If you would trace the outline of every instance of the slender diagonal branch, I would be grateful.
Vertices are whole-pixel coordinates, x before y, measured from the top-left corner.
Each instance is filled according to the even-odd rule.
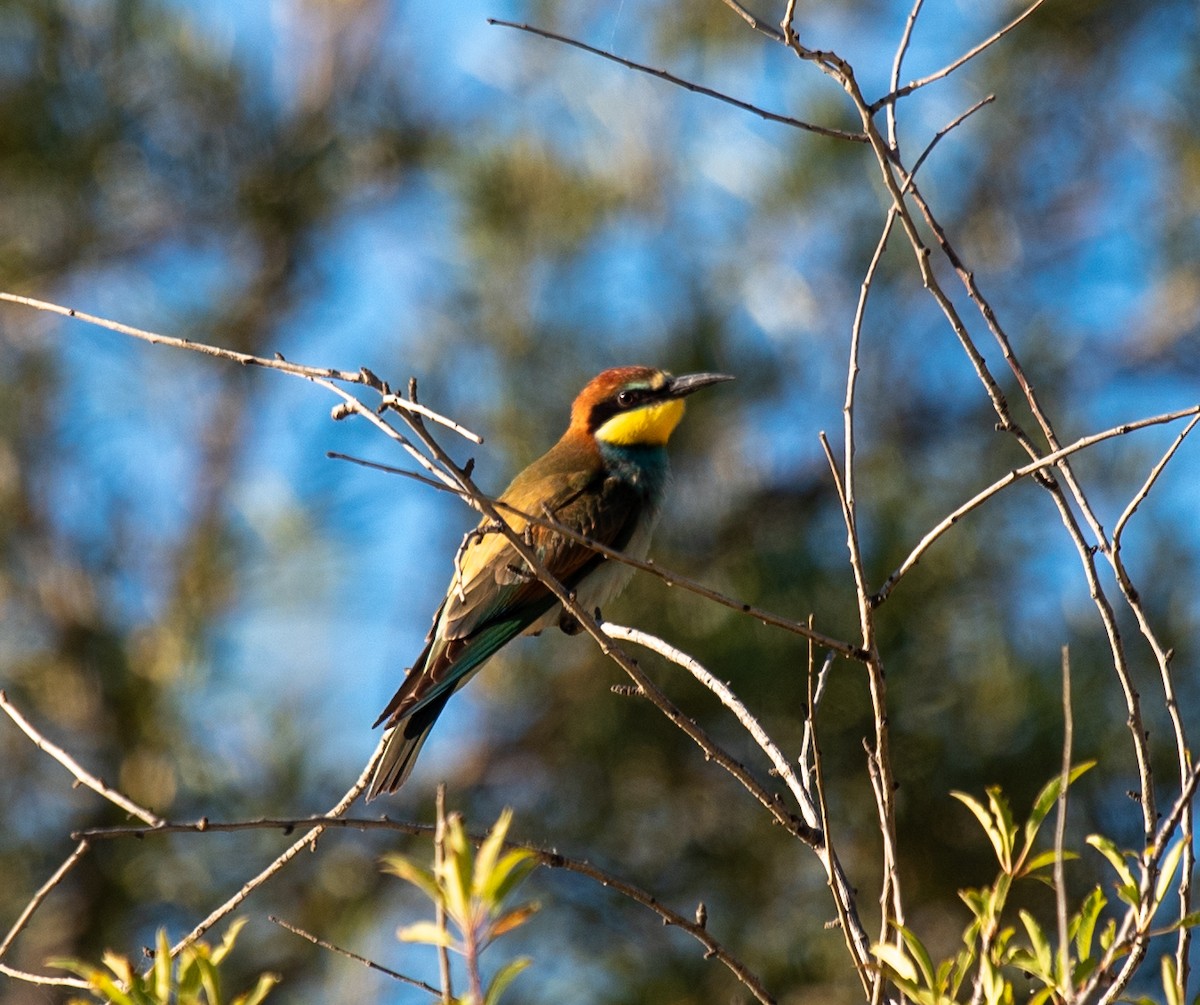
[[[214,925],[233,911],[255,890],[275,875],[306,847],[315,847],[317,840],[329,825],[323,822],[315,825],[245,884],[234,894],[216,908],[187,935],[172,947],[171,952],[173,957],[196,942]],[[383,746],[382,738],[371,757],[355,782],[343,796],[326,814],[330,817],[341,817],[366,788],[377,763],[382,754]]]
[[[416,437],[446,473],[454,478],[469,498],[470,505],[491,521],[534,575],[552,592],[563,608],[597,644],[603,653],[615,662],[660,711],[698,745],[708,757],[728,772],[790,833],[812,847],[820,846],[820,834],[786,809],[778,796],[767,791],[740,763],[714,742],[705,730],[683,713],[625,652],[604,634],[592,612],[584,610],[576,601],[575,596],[549,571],[525,538],[508,523],[488,497],[478,489],[467,472],[455,463],[428,432],[418,417],[405,415],[405,419]]]
[[[661,69],[653,68],[569,37],[532,25],[488,17],[488,23],[497,26],[510,28],[574,47],[617,63],[630,69],[650,75],[695,93],[712,98],[753,114],[765,120],[797,128],[823,136],[858,143],[867,142],[863,135],[811,123],[767,110],[724,93],[684,79]]]
[[[667,906],[655,895],[615,874],[599,868],[588,862],[533,843],[508,840],[504,844],[505,849],[524,850],[533,854],[539,863],[547,868],[575,873],[623,896],[653,912],[667,925],[681,929],[700,943],[706,957],[718,960],[748,988],[758,1001],[769,1004],[775,1001],[763,984],[762,980],[715,938],[705,923],[694,921]],[[222,821],[168,822],[158,826],[97,828],[83,833],[90,840],[151,838],[171,833],[199,833],[281,829],[288,834],[299,828],[311,828],[310,833],[320,828],[348,830],[383,830],[413,836],[435,836],[436,825],[395,820],[387,817],[357,818],[331,815],[322,817],[264,818],[254,820]],[[487,839],[487,833],[467,833],[470,840],[478,846]]]
[[[128,813],[152,825],[162,822],[160,818],[149,810],[142,807],[108,785],[101,779],[84,769],[71,755],[42,735],[22,713],[9,701],[5,692],[0,689],[0,707],[33,742],[40,749],[66,768],[78,781]]]
[[[370,959],[331,943],[289,922],[274,915],[269,915],[268,920],[319,947],[345,957],[386,975],[393,979],[417,988],[436,998],[442,999],[442,993],[436,988],[422,981],[415,979],[384,966]]]
[[[1126,423],[1083,437],[1070,444],[1009,472],[959,506],[928,531],[903,561],[878,590],[873,599],[874,604],[882,603],[903,576],[919,562],[929,547],[972,511],[1017,481],[1056,465],[1061,458],[1110,439],[1126,435],[1137,430],[1176,421],[1189,416],[1200,416],[1200,404],[1187,408]],[[1184,433],[1191,430],[1198,420],[1194,417]]]
[[[474,443],[481,444],[483,439],[460,424],[421,405],[391,394],[387,384],[365,368],[355,372],[299,364],[288,361],[278,354],[272,358],[257,356],[209,344],[167,335],[127,325],[58,304],[0,291],[0,300],[77,320],[153,344],[182,349],[249,366],[275,370],[312,380],[321,379],[365,386],[380,392],[387,406],[406,409],[448,428]]]
[[[897,88],[894,81],[890,92],[867,106],[872,115],[886,105],[892,105],[899,99],[921,88],[946,77],[976,57],[1009,34],[1034,13],[1046,0],[1035,0],[1029,6],[1010,22],[983,41],[941,69],[929,75]]]
[[[802,636],[825,648],[851,659],[862,660],[867,656],[858,647],[814,630],[810,624],[798,622],[721,593],[698,581],[661,566],[652,559],[637,559],[561,523],[545,513],[532,514],[495,498],[489,498],[493,505],[499,510],[572,539],[608,558],[657,577],[670,587],[676,587],[719,604],[764,624]],[[470,494],[461,489],[408,470],[336,452],[328,452],[327,456],[388,473],[410,478],[435,489],[453,494],[469,503]]]
[[[0,945],[0,960],[4,956],[45,900],[90,849],[90,842],[86,838],[79,839],[76,847],[34,894],[25,906]],[[86,989],[90,986],[82,979],[33,974],[0,963],[0,973],[33,984],[57,986]]]

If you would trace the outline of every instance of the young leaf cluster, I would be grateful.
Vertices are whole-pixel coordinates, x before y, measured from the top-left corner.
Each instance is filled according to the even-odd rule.
[[[1101,920],[1109,901],[1100,885],[1093,888],[1067,920],[1068,945],[1055,947],[1053,938],[1029,910],[1017,910],[1018,925],[1013,923],[1007,904],[1014,879],[1033,879],[1055,888],[1053,870],[1058,854],[1055,850],[1033,851],[1038,832],[1059,797],[1061,778],[1056,777],[1041,790],[1027,820],[1018,826],[999,787],[988,788],[986,803],[960,791],[951,794],[973,812],[991,843],[1000,868],[996,879],[986,888],[960,890],[960,896],[973,915],[963,934],[963,947],[956,955],[935,965],[926,947],[911,929],[899,925],[900,944],[878,944],[872,948],[876,961],[889,978],[915,1005],[953,1005],[968,1000],[989,1005],[1011,1005],[1019,996],[1013,977],[1024,975],[1019,999],[1031,1005],[1077,1000],[1077,992],[1103,962],[1105,966],[1126,953],[1115,916]],[[1129,861],[1133,853],[1120,851],[1113,841],[1101,835],[1089,835],[1087,844],[1102,854],[1115,871],[1115,894],[1126,906],[1139,910],[1143,898]],[[1150,912],[1167,897],[1176,873],[1184,843],[1180,840],[1165,854]],[[1173,958],[1165,955],[1161,969],[1166,1001],[1182,1005],[1183,999]],[[1200,913],[1174,923],[1168,931],[1200,923]],[[1089,761],[1071,770],[1069,784],[1095,765]],[[1077,852],[1062,850],[1063,861],[1080,858]],[[1029,993],[1029,980],[1037,989]]]
[[[505,965],[485,990],[479,972],[479,956],[494,940],[524,924],[540,907],[535,901],[509,906],[511,895],[537,865],[536,857],[527,849],[504,850],[504,841],[512,819],[512,811],[506,808],[476,853],[458,813],[447,817],[444,856],[431,870],[402,854],[386,855],[383,868],[421,890],[439,909],[448,923],[422,921],[399,928],[397,935],[403,941],[424,943],[452,951],[463,957],[470,987],[465,997],[453,999],[455,1005],[495,1005],[514,978],[531,963],[528,958],[519,958]]]
[[[112,952],[105,953],[102,966],[69,959],[53,961],[52,965],[71,972],[88,983],[92,999],[72,998],[68,1005],[92,1005],[97,1001],[114,1005],[259,1005],[281,978],[268,972],[260,975],[253,989],[230,999],[223,995],[220,967],[232,950],[246,919],[237,919],[230,927],[220,945],[214,948],[203,942],[192,945],[173,959],[165,930],[158,931],[153,965],[147,973],[141,974],[130,960]]]

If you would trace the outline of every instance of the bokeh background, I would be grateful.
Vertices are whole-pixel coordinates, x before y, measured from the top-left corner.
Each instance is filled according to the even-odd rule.
[[[485,23],[487,16],[533,21],[788,115],[854,128],[834,84],[749,29],[719,1],[441,4],[375,0],[0,0],[0,288],[242,351],[420,381],[423,400],[487,436],[481,448],[445,440],[494,491],[557,438],[576,390],[602,367],[633,362],[736,373],[739,381],[697,398],[673,445],[676,486],[653,551],[656,560],[742,598],[853,640],[857,621],[838,505],[817,436],[838,439],[853,304],[887,207],[866,149],[790,129],[566,47]],[[402,464],[398,450],[362,423],[332,424],[324,391],[291,378],[161,348],[33,311],[0,304],[0,688],[85,764],[164,816],[228,818],[321,812],[349,785],[378,738],[369,727],[419,648],[471,513],[453,500],[406,481],[325,458],[329,449]],[[1192,0],[1055,0],[976,62],[901,103],[900,136],[910,161],[938,128],[990,91],[998,100],[942,142],[922,171],[924,190],[993,301],[1065,439],[1196,401],[1200,307],[1200,30]],[[477,828],[514,805],[516,834],[582,856],[646,887],[687,914],[705,900],[712,930],[787,1003],[859,1000],[818,864],[649,706],[610,693],[620,674],[585,638],[544,637],[510,646],[450,708],[391,815],[428,821],[438,780]],[[1078,756],[1102,761],[1078,786],[1072,829],[1137,841],[1139,816],[1122,703],[1078,562],[1045,493],[1019,484],[962,523],[924,559],[881,611],[909,924],[945,954],[968,919],[955,890],[990,881],[994,865],[978,827],[947,792],[1001,783],[1020,811],[1060,762],[1059,647],[1073,650]],[[884,259],[866,317],[859,399],[861,525],[869,574],[878,585],[933,522],[1019,461],[897,236]],[[432,951],[394,941],[395,926],[425,916],[426,906],[377,869],[384,850],[429,854],[422,843],[337,832],[252,899],[237,966],[284,973],[280,1002],[417,1002],[424,996],[300,941],[265,920],[271,911],[416,977],[435,978]],[[37,969],[48,956],[136,952],[161,924],[178,936],[283,845],[280,835],[239,833],[104,844],[46,906],[7,961]],[[571,876],[540,874],[530,881],[543,913],[494,952],[534,956],[513,1000],[602,1004],[740,1001],[732,977],[646,911]],[[807,687],[804,643],[642,578],[607,615],[662,634],[727,679],[786,749],[797,750]],[[69,851],[71,829],[121,821],[11,727],[0,726],[0,928]],[[1187,723],[1197,723],[1197,457],[1187,445],[1127,531],[1125,557],[1174,659]],[[861,742],[872,728],[860,667],[837,664],[820,720],[836,840],[873,924],[879,846]],[[801,37],[852,61],[870,98],[884,93],[907,3],[838,0],[799,7]],[[918,22],[903,80],[937,70],[1015,15],[1013,4],[929,0]],[[1109,529],[1175,431],[1157,429],[1093,449],[1076,465]],[[766,773],[740,728],[678,670],[643,660],[671,693],[732,751]],[[1168,802],[1173,762],[1151,660],[1124,619]],[[40,1004],[54,995],[7,981],[0,1000]],[[1068,876],[1080,894],[1104,872],[1085,859]],[[754,5],[776,22],[784,4]]]

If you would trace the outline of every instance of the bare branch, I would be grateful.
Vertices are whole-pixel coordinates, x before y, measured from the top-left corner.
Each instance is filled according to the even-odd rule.
[[[276,874],[306,847],[315,847],[317,839],[329,825],[323,822],[314,826],[250,880],[245,883],[236,893],[215,909],[186,936],[172,947],[171,952],[173,957],[196,942],[214,925],[238,907],[251,893]],[[383,750],[382,738],[371,757],[355,782],[345,794],[328,812],[329,817],[341,817],[365,789]]]
[[[809,639],[824,648],[832,650],[850,659],[863,660],[866,656],[858,647],[816,631],[808,624],[784,617],[719,592],[698,581],[663,567],[651,559],[641,560],[612,548],[557,521],[547,514],[531,514],[489,495],[489,500],[497,509],[548,529],[583,544],[608,558],[657,577],[671,587],[676,587],[724,606],[768,626],[776,627]],[[456,495],[470,504],[471,495],[464,490],[394,466],[331,451],[326,456],[384,472],[412,479],[430,487]]]
[[[893,94],[898,90],[900,73],[904,57],[908,49],[917,18],[925,0],[915,0],[909,13],[894,57],[890,80],[890,89]],[[887,103],[887,117],[888,143],[892,150],[899,154],[894,101]]]
[[[444,864],[445,852],[446,813],[445,809],[446,786],[443,781],[437,786],[435,807],[436,817],[434,836],[435,872],[439,874]],[[451,1005],[453,997],[448,945],[448,940],[438,944],[439,981],[441,990],[439,995],[444,1005]],[[437,899],[435,909],[435,924],[443,935],[447,935],[447,917],[443,900]]]
[[[1026,465],[1011,471],[962,504],[929,530],[913,550],[888,578],[872,600],[877,605],[884,601],[901,578],[917,564],[931,545],[966,515],[1016,481],[1055,465],[1064,457],[1105,441],[1141,429],[1177,421],[1188,416],[1200,416],[1200,404],[1183,409],[1121,424],[1104,431],[1083,437]],[[1195,418],[1188,429],[1196,423]]]
[[[397,980],[424,991],[437,998],[443,997],[438,989],[422,981],[412,978],[386,967],[358,954],[335,945],[313,934],[274,915],[268,915],[268,920],[315,945],[345,957]]]
[[[885,105],[893,105],[899,99],[929,84],[946,77],[999,41],[1021,24],[1043,4],[1046,0],[1035,0],[1025,10],[1005,26],[942,69],[923,78],[897,88],[893,78],[892,91],[867,106],[872,115]]]
[[[1143,485],[1130,502],[1118,520],[1113,532],[1112,545],[1114,553],[1119,552],[1121,536],[1126,525],[1141,504],[1146,498],[1165,468],[1184,441],[1200,420],[1200,405],[1192,409],[1183,411],[1180,415],[1194,414],[1193,418],[1174,440],[1164,455],[1152,470]]]
[[[771,762],[778,776],[782,778],[795,798],[805,820],[814,829],[818,828],[818,814],[809,792],[797,776],[790,761],[727,684],[717,679],[697,660],[661,639],[641,630],[604,621],[599,627],[609,637],[630,642],[647,648],[692,674],[697,680],[716,695],[725,707],[729,709],[752,737]]]
[[[488,17],[489,24],[518,30],[574,47],[617,63],[630,69],[650,75],[695,93],[710,97],[756,115],[765,120],[786,125],[827,137],[859,143],[866,142],[864,135],[810,123],[791,117],[772,112],[713,89],[691,82],[665,71],[644,65],[590,45],[581,41],[530,25]]]
[[[472,442],[483,443],[482,438],[450,419],[420,405],[390,394],[385,383],[365,368],[356,372],[309,366],[289,362],[278,354],[273,358],[261,357],[191,340],[169,336],[134,327],[53,303],[0,291],[0,300],[75,319],[150,343],[192,351],[244,365],[276,370],[315,381],[334,381],[365,386],[379,392],[387,406],[414,412],[450,429]]]
[[[753,29],[765,35],[772,40],[779,42],[785,41],[785,35],[778,30],[749,11],[737,0],[722,0],[722,2],[732,10]],[[792,8],[789,4],[788,15],[785,19],[785,25],[790,25]]]
[[[915,162],[910,175],[910,180],[915,176],[926,159],[936,146],[947,134],[960,125],[968,118],[984,107],[992,103],[995,99],[995,94],[989,94],[975,103],[937,132],[927,145]],[[904,191],[910,186],[906,183]]]
[[[0,944],[0,959],[4,956],[46,898],[59,884],[70,870],[80,861],[91,847],[87,839],[80,839],[76,847],[34,894],[26,905]],[[29,973],[0,963],[0,973],[30,983],[88,989],[88,983],[77,978],[54,977]]]
[[[1073,743],[1073,723],[1069,647],[1063,646],[1061,651],[1062,699],[1064,730],[1055,833],[1055,853],[1053,869],[1059,944],[1058,948],[1060,972],[1068,977],[1063,983],[1063,1005],[1072,1005],[1074,998],[1070,962],[1071,945],[1069,939],[1064,850],[1068,795],[1071,772],[1071,763]]]
[[[77,761],[62,749],[47,739],[10,703],[5,692],[0,689],[0,707],[33,742],[41,750],[63,765],[78,781],[128,813],[152,825],[163,822],[161,818],[130,800],[79,765]]]

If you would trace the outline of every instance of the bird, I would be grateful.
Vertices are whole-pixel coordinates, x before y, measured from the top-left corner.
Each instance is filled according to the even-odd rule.
[[[588,382],[572,403],[568,429],[550,450],[521,471],[498,499],[497,511],[512,530],[524,536],[542,563],[587,612],[598,611],[619,594],[632,576],[632,566],[609,559],[580,541],[536,521],[548,517],[579,534],[639,560],[645,558],[668,484],[667,442],[684,414],[686,397],[707,386],[734,379],[731,375],[707,372],[678,376],[647,366],[625,366],[605,370]],[[520,634],[535,635],[555,625],[570,635],[581,629],[547,586],[536,577],[494,522],[485,517],[460,548],[450,586],[434,617],[423,648],[396,693],[373,725],[386,724],[382,753],[368,792],[368,800],[398,790],[408,777],[424,743],[450,698],[501,648]]]

